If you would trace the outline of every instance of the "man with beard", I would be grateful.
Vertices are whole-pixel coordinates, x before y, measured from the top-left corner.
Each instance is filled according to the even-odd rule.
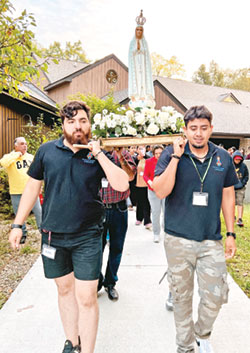
[[[89,118],[89,108],[82,102],[72,101],[65,105],[60,113],[62,122],[64,136],[58,140],[51,141],[41,146],[38,150],[28,173],[30,177],[21,199],[17,215],[13,224],[9,239],[13,249],[18,248],[22,234],[22,225],[37,199],[43,179],[45,184],[45,190],[42,221],[42,255],[45,277],[55,279],[58,291],[59,310],[66,337],[63,353],[90,353],[94,352],[98,321],[97,285],[101,267],[102,252],[103,208],[99,193],[102,178],[106,177],[114,189],[124,192],[129,188],[127,173],[112,162],[112,157],[100,148],[100,143],[96,141],[89,142],[91,125]],[[73,144],[89,144],[89,149],[80,150]]]
[[[225,258],[232,258],[236,251],[234,227],[234,207],[235,201],[234,186],[238,181],[232,159],[226,151],[209,142],[212,131],[212,113],[204,106],[193,106],[185,113],[184,120],[185,124],[184,131],[187,138],[187,144],[182,137],[175,140],[173,146],[167,147],[162,153],[156,166],[153,187],[157,195],[161,198],[166,198],[165,209],[165,249],[168,262],[168,279],[173,299],[173,305],[176,329],[177,353],[195,353],[194,342],[196,338],[200,353],[214,353],[212,347],[208,339],[211,334],[213,326],[222,304],[227,302],[228,290]],[[192,316],[192,304],[194,284],[194,272],[196,272],[198,281],[200,300],[197,322],[194,324]],[[224,255],[221,231],[220,218],[221,207],[223,212],[227,230]]]

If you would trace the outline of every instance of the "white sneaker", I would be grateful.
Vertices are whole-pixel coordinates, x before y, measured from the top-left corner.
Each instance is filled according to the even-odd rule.
[[[206,339],[196,338],[196,341],[199,348],[199,353],[214,353],[214,351],[209,340],[210,339]]]
[[[159,243],[160,241],[160,236],[155,234],[154,235],[154,240],[152,240],[156,243]]]
[[[173,311],[173,298],[171,292],[169,292],[168,299],[166,301],[166,309],[169,311]]]

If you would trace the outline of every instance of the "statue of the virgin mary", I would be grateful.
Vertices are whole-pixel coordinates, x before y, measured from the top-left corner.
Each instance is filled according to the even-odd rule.
[[[154,107],[155,103],[154,99],[155,97],[153,83],[152,78],[152,74],[150,56],[147,43],[144,34],[144,30],[143,26],[146,21],[145,17],[143,17],[143,12],[141,9],[141,14],[136,19],[137,26],[135,30],[135,35],[130,44],[129,51],[129,61],[128,59],[129,67],[129,82],[128,93],[130,100],[129,104],[131,108]]]

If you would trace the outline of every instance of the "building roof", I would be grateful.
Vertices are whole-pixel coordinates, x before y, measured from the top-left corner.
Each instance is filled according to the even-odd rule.
[[[21,85],[20,86],[20,91],[25,92],[23,93],[27,92],[29,94],[29,98],[28,98],[24,100],[29,100],[34,102],[44,107],[47,107],[49,110],[54,111],[58,110],[56,104],[57,103],[46,94],[36,86],[30,82],[27,81]]]
[[[213,132],[218,135],[221,134],[244,135],[250,135],[250,92],[246,91],[232,89],[199,84],[192,82],[164,77],[154,76],[154,84],[160,84],[163,90],[166,90],[166,93],[174,97],[184,111],[195,105],[205,105],[212,113],[214,118],[213,123],[214,127]],[[128,99],[128,90],[121,90],[123,91],[114,92],[114,100],[121,103]],[[230,97],[229,101],[226,100]]]
[[[61,60],[59,64],[53,64],[56,66],[49,66],[48,71],[52,73],[45,73],[49,80],[50,84],[43,88],[47,91],[65,82],[71,82],[73,78],[74,78],[89,70],[90,70],[99,65],[111,59],[113,59],[119,63],[127,72],[128,70],[127,66],[122,63],[114,54],[112,54],[102,58],[102,59],[90,64],[82,63],[82,67],[77,67],[72,65],[67,66],[68,71],[66,75],[66,70],[62,71],[63,75],[57,75],[53,73],[54,68],[57,71],[61,71]]]
[[[48,66],[48,71],[43,73],[46,77],[49,83],[50,84],[59,80],[83,68],[89,65],[89,63],[82,62],[78,61],[62,59],[56,59],[58,60],[58,64],[57,64],[52,60],[54,59],[49,59],[47,60]],[[38,56],[34,55],[35,58],[40,65],[44,60],[43,58],[39,58]]]
[[[164,77],[154,77],[169,91],[188,109],[194,105],[205,105],[213,114],[214,133],[220,133],[248,135],[250,134],[250,92],[221,87],[209,86],[181,80],[172,79]],[[223,95],[228,97],[229,95],[234,98],[234,102],[228,102],[222,99]]]

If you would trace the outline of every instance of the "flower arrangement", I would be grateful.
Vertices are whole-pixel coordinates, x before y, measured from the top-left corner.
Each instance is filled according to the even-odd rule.
[[[183,115],[178,112],[171,106],[164,106],[159,110],[148,108],[143,108],[139,111],[125,110],[125,108],[121,108],[123,114],[109,113],[106,109],[102,111],[102,114],[98,113],[93,117],[92,132],[93,137],[100,138],[133,136],[136,137],[153,136],[163,134],[174,134],[182,132],[182,127],[184,126]]]

